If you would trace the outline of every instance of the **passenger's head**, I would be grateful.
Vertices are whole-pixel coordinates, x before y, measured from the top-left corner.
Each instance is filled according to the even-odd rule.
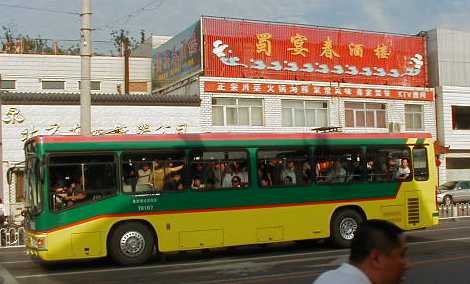
[[[290,161],[287,161],[287,166],[290,170],[291,169],[295,168],[294,162],[292,160],[288,160]]]
[[[201,184],[201,178],[199,176],[195,176],[193,179],[193,186],[199,187]]]
[[[267,176],[263,176],[261,179],[261,186],[264,187],[268,187],[270,185],[270,181],[268,177]]]
[[[373,283],[400,283],[408,266],[408,262],[406,258],[406,252],[407,250],[405,237],[402,230],[394,224],[383,220],[370,220],[361,224],[357,231],[351,245],[350,262],[364,270]]]
[[[241,187],[241,178],[238,176],[233,176],[231,180],[232,186],[233,187]]]
[[[403,158],[402,160],[401,158],[401,166],[404,168],[408,167],[409,162],[407,158]]]

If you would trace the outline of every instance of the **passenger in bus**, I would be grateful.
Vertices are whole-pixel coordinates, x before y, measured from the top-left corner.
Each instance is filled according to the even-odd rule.
[[[397,170],[396,175],[396,179],[401,180],[405,180],[409,177],[411,172],[409,167],[408,165],[409,163],[407,158],[402,158],[401,161],[400,167]]]
[[[338,160],[334,162],[334,166],[333,167],[328,174],[326,178],[326,181],[329,183],[344,183],[347,173],[345,169],[343,167],[341,161]]]
[[[282,183],[281,177],[282,169],[282,164],[280,160],[276,159],[272,159],[269,162],[268,166],[267,164],[267,172],[268,172],[271,179],[272,186],[273,185],[281,185]]]
[[[55,189],[56,195],[58,198],[58,207],[70,207],[77,203],[86,200],[87,196],[84,186],[84,178],[83,177],[76,179],[68,184],[69,185],[60,186]]]
[[[231,183],[233,175],[233,167],[230,165],[224,165],[225,173],[224,171],[224,176],[222,182],[222,187],[227,188],[231,187]]]
[[[240,177],[236,175],[234,175],[231,180],[231,187],[234,188],[241,188],[242,186],[242,182]]]
[[[322,159],[316,163],[315,170],[316,179],[317,183],[323,183],[327,182],[327,176],[328,174],[331,170],[333,168],[334,162],[330,160],[325,160],[324,158]]]
[[[393,159],[393,155],[390,151],[387,155],[387,180],[391,180],[396,176],[394,176],[397,171],[400,164],[400,161],[394,158]]]
[[[270,180],[268,176],[264,175],[266,176],[262,176],[261,179],[261,183],[260,181],[261,187],[270,187],[272,185]]]
[[[234,176],[238,176],[240,178],[241,184],[242,186],[246,186],[248,183],[248,174],[247,169],[246,167],[242,167],[240,163],[235,161],[234,163],[233,161],[233,174]]]
[[[305,161],[302,166],[302,180],[303,184],[307,184],[306,185],[311,183],[313,179],[313,172],[311,167],[308,161]]]
[[[143,164],[142,168],[138,170],[138,177],[137,184],[142,185],[146,185],[151,184],[152,178],[152,172],[148,163],[144,163],[146,164]]]
[[[384,156],[380,156],[373,160],[368,162],[367,167],[370,182],[381,182],[386,181],[389,179],[388,166],[387,162]]]
[[[174,173],[171,173],[168,181],[165,185],[165,188],[163,188],[167,191],[183,191],[184,189],[184,187],[181,174],[177,172],[172,172]]]
[[[221,173],[220,164],[214,162],[210,162],[205,172],[204,171],[203,181],[206,185],[209,180],[212,180],[213,183],[218,185],[219,187],[221,183]]]
[[[234,162],[230,164],[225,166],[226,171],[222,182],[222,187],[227,188],[232,186],[232,179],[235,175],[236,176],[240,179],[240,182],[241,186],[246,186],[248,183],[248,174],[246,170],[242,170],[239,163],[238,162]]]
[[[202,182],[201,177],[197,176],[195,176],[192,181],[191,188],[191,189],[199,191],[202,191],[204,188],[204,184]]]
[[[290,185],[294,184],[293,181],[292,177],[290,176],[285,176],[283,180],[283,184],[286,185]]]
[[[281,173],[281,178],[284,184],[297,184],[296,174],[296,170],[294,162],[292,160],[288,160],[286,166]],[[289,183],[285,183],[288,181],[289,181]]]
[[[127,185],[128,183],[131,187],[133,193],[134,192],[136,191],[136,187],[138,179],[138,176],[135,170],[136,169],[131,168],[128,174],[127,181]]]
[[[174,166],[175,165],[171,162],[168,163],[167,166],[164,166],[164,161],[161,161],[155,160],[153,164],[153,184],[155,188],[157,191],[161,191],[164,187],[165,185],[165,181],[169,175],[173,172],[179,171],[183,169],[184,165]]]

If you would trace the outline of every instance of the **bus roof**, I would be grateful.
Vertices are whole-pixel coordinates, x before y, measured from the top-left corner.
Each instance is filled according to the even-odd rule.
[[[56,135],[49,136],[45,135],[36,136],[30,139],[41,144],[66,143],[78,143],[82,142],[86,143],[115,142],[138,142],[165,141],[169,142],[174,141],[235,141],[278,140],[314,140],[369,139],[409,139],[414,138],[421,139],[432,138],[431,134],[427,133],[322,133],[318,134],[312,133],[199,133],[197,134],[167,134],[145,135],[135,134],[115,135],[93,136],[71,135],[60,136]]]

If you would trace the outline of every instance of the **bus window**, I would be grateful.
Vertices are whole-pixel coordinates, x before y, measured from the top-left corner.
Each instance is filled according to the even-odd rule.
[[[249,184],[249,171],[248,167],[247,152],[243,151],[205,151],[197,150],[193,152],[190,170],[191,184],[191,189],[198,191],[208,191],[232,188],[237,189],[247,187]]]
[[[384,146],[378,147],[372,146],[374,147],[368,147],[366,156],[367,162],[367,170],[369,182],[389,182],[395,180],[404,181],[408,181],[412,179],[410,151],[407,146],[396,147],[392,146]]]
[[[257,154],[258,178],[261,187],[282,186],[296,185],[298,186],[311,184],[313,179],[313,173],[311,163],[310,165],[307,149],[278,150],[272,149],[274,150],[259,150]]]
[[[428,180],[429,176],[429,172],[427,160],[427,153],[425,148],[421,148],[415,147],[413,150],[413,171],[415,180],[420,181],[424,181]]]
[[[156,192],[165,191],[183,191],[189,187],[184,182],[183,176],[185,165],[185,156],[184,152],[134,152],[132,153],[126,153],[122,155],[122,163],[121,180],[123,184],[123,192],[128,193]]]
[[[79,205],[86,201],[98,200],[116,193],[116,173],[114,163],[114,156],[111,154],[107,155],[54,156],[49,158],[49,171],[51,206],[55,211],[60,210]]]
[[[315,162],[315,166],[314,170],[315,174],[315,179],[317,183],[325,183],[329,184],[334,183],[357,183],[364,182],[365,162],[361,148],[357,146],[352,146],[350,147],[317,147],[314,154]]]

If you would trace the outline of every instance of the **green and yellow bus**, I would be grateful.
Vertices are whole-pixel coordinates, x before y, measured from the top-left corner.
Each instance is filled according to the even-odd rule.
[[[315,134],[233,133],[210,133],[202,134],[91,136],[36,136],[25,143],[26,167],[26,247],[29,254],[48,261],[95,258],[109,256],[122,265],[134,265],[146,262],[155,252],[159,253],[313,239],[329,239],[339,247],[348,247],[358,225],[366,219],[386,219],[406,230],[426,228],[438,223],[436,204],[437,171],[432,138],[430,134],[362,134],[328,133]]]

